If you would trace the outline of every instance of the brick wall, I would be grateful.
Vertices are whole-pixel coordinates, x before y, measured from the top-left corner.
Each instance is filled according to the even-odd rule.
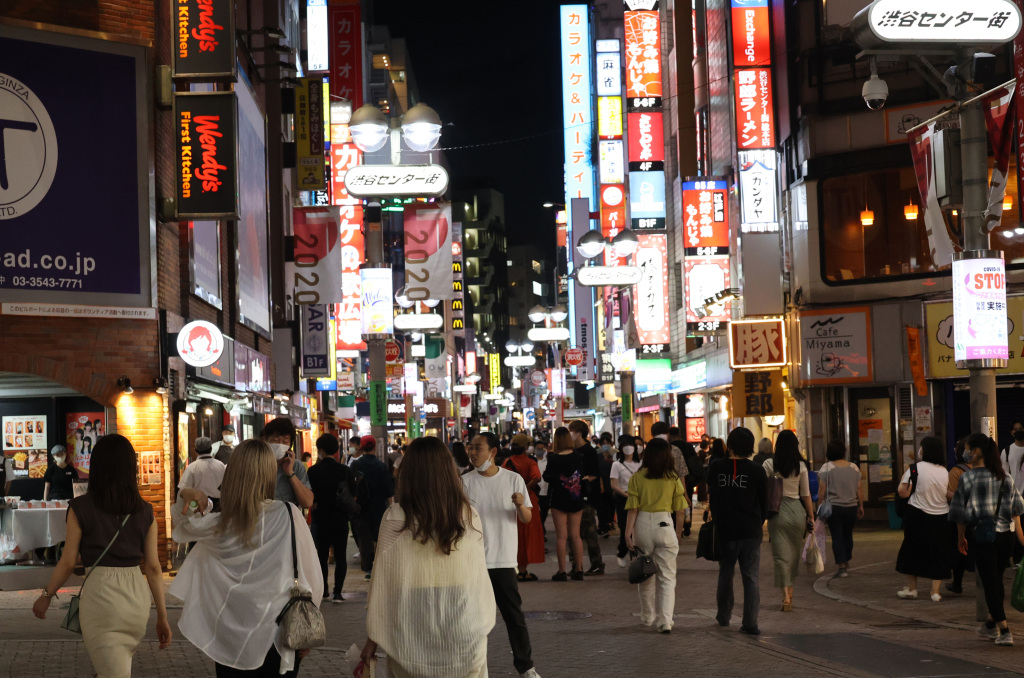
[[[156,5],[152,0],[33,0],[29,1],[3,3],[0,7],[1,16],[27,21],[106,33],[113,39],[136,43],[140,42],[152,44],[155,33],[154,24]]]

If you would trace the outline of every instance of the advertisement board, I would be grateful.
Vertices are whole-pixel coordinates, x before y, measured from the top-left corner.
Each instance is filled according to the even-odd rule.
[[[954,360],[958,362],[969,360],[1009,360],[1004,259],[1000,256],[994,257],[957,258],[955,254],[952,266],[952,280],[954,317],[958,320],[954,324]],[[979,252],[966,252],[962,255],[982,254]]]
[[[234,348],[235,363],[234,367],[235,389],[244,392],[267,393],[271,392],[269,361],[266,356],[240,343],[235,343]]]
[[[628,139],[628,155],[630,170],[664,170],[665,149],[663,123],[663,117],[661,111],[642,111],[627,113]]]
[[[785,398],[782,386],[784,379],[782,369],[764,371],[746,372],[735,371],[733,375],[732,402],[733,406],[732,417],[761,417],[785,414]]]
[[[803,385],[822,385],[872,382],[873,378],[873,366],[871,350],[871,331],[870,308],[866,307],[813,310],[801,311],[799,319],[799,332],[800,380]]]
[[[622,69],[621,56],[617,48],[613,51],[603,52],[599,51],[596,57],[596,84],[598,96],[620,96],[622,88],[622,80],[621,73]]]
[[[225,218],[236,219],[238,214],[237,133],[237,108],[235,92],[176,92],[174,96],[176,128],[176,212],[179,219]]]
[[[222,309],[221,290],[220,243],[220,224],[216,221],[195,221],[188,224],[192,293],[219,309]]]
[[[625,182],[624,145],[622,140],[601,140],[598,145],[599,151],[599,183],[604,184],[620,184]]]
[[[336,350],[349,352],[367,349],[366,344],[362,337],[362,289],[360,269],[365,260],[365,243],[361,228],[363,212],[361,206],[347,205],[339,209],[340,221],[342,300],[335,308],[336,330]]]
[[[3,429],[2,445],[5,456],[12,457],[15,468],[15,475],[29,476],[29,470],[38,467],[37,459],[42,459],[42,471],[46,470],[46,458],[48,446],[45,415],[4,416],[1,421]],[[31,477],[43,477],[41,474]],[[25,472],[19,474],[19,469]]]
[[[451,217],[451,203],[416,203],[405,206],[404,215],[405,296],[411,301],[446,300],[452,298],[453,288],[452,267],[453,263]]]
[[[238,106],[238,148],[237,153],[239,172],[238,191],[240,202],[239,219],[237,223],[237,275],[239,294],[238,306],[241,322],[268,335],[271,328],[268,246],[266,140],[265,120],[247,83],[240,82],[236,87]]]
[[[359,3],[332,3],[328,6],[329,38],[331,47],[330,56],[330,73],[331,95],[350,100],[353,112],[363,105],[362,87],[363,75],[361,9]]]
[[[729,250],[730,238],[728,212],[728,181],[700,178],[696,180],[682,182],[683,220],[683,245],[685,254],[689,256],[727,254]]]
[[[625,43],[625,81],[627,101],[627,110],[660,109],[663,95],[663,77],[661,71],[660,19],[658,10],[650,11],[624,11]]]
[[[726,303],[705,307],[704,303],[706,299],[731,286],[730,261],[728,256],[716,255],[701,257],[688,257],[684,259],[683,266],[685,289],[686,323],[688,336],[714,333],[731,320],[731,303]],[[698,315],[698,310],[703,311],[706,315]]]
[[[342,252],[343,246],[340,235],[340,207],[314,207],[310,208],[293,208],[293,257],[286,267],[286,284],[294,293],[294,302],[299,305],[336,303],[342,301]]]
[[[590,8],[586,5],[560,5],[560,59],[562,78],[562,109],[564,136],[565,185],[566,205],[573,198],[586,198],[593,208],[593,164],[591,153],[593,132],[591,72],[591,46],[589,16]]]
[[[777,205],[776,153],[772,151],[760,151],[739,151],[739,185],[741,214],[740,223],[742,233],[762,232],[767,233],[779,232]]]
[[[450,304],[451,330],[455,332],[457,336],[465,336],[465,305],[464,274],[463,267],[464,263],[463,250],[462,224],[458,222],[452,222],[452,293]]]
[[[151,308],[156,282],[152,271],[149,155],[151,104],[146,49],[121,43],[11,27],[0,27],[0,108],[4,131],[0,167],[0,294],[5,302],[51,302]],[[103,87],[97,87],[97,73],[103,73]]]
[[[954,329],[955,323],[953,301],[925,303],[925,326],[922,330],[925,336],[927,378],[931,379],[954,378],[965,378],[969,375],[966,369],[958,369],[954,357]],[[997,374],[1024,374],[1024,296],[1007,296],[1006,303],[1006,320],[1008,339],[1008,362],[1006,367]]]
[[[325,136],[324,105],[323,97],[324,93],[323,78],[318,76],[310,78],[301,78],[299,87],[295,88],[295,121],[296,165],[294,171],[298,190],[305,191],[326,190]]]
[[[641,346],[661,345],[665,351],[669,348],[670,340],[668,256],[667,249],[669,236],[660,234],[639,234],[639,247],[634,256],[634,265],[641,270],[641,280],[635,287],[634,304],[635,320]]]
[[[361,330],[363,335],[382,334],[394,334],[394,309],[392,273],[390,268],[364,268],[360,269],[362,295],[361,304],[361,315],[362,325]]]
[[[771,72],[771,68],[745,68],[735,70],[736,132],[737,143],[740,150],[766,149],[774,149],[775,143],[773,92]]]
[[[172,5],[172,20],[170,24],[173,33],[172,54],[173,77],[197,80],[236,79],[236,57],[234,0],[176,0]]]
[[[733,63],[735,68],[765,66],[771,63],[770,13],[768,0],[731,0]]]
[[[602,235],[610,241],[620,232],[627,227],[626,220],[626,198],[623,185],[619,184],[602,185],[599,192],[600,202],[600,215]],[[614,249],[610,247],[606,247],[603,254],[605,266],[617,266],[626,263],[625,259],[617,256]]]
[[[330,32],[327,0],[306,0],[306,14],[307,70],[311,72],[327,71],[329,67],[330,41]]]
[[[629,198],[631,226],[633,230],[640,231],[665,230],[666,226],[665,197],[665,177],[663,171],[631,171],[628,176],[629,182]]]
[[[621,96],[600,96],[597,101],[598,135],[600,139],[620,139],[623,135],[622,104]]]
[[[302,378],[330,377],[332,373],[332,365],[334,357],[330,340],[330,321],[327,304],[311,304],[301,306],[300,311],[301,354],[300,359],[300,374]]]
[[[345,178],[348,171],[362,162],[362,153],[352,141],[351,134],[347,124],[335,124],[330,125],[331,133],[330,155],[331,177],[331,202],[335,205],[362,205],[361,199],[350,196],[345,183]]]
[[[784,366],[787,362],[784,320],[780,319],[768,320],[735,320],[730,323],[730,366],[734,369],[758,369]]]
[[[78,472],[79,478],[84,479],[88,478],[90,467],[92,448],[97,440],[104,434],[106,416],[104,412],[74,412],[65,414],[65,446],[68,453],[68,459]]]

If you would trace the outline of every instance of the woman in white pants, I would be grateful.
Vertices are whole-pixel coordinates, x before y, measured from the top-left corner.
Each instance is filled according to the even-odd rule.
[[[644,453],[641,469],[630,478],[628,487],[626,537],[629,550],[637,549],[652,558],[657,567],[657,575],[640,584],[641,620],[645,627],[657,624],[658,632],[670,634],[673,622],[678,545],[684,522],[685,511],[688,507],[683,484],[675,472],[669,443],[657,437],[649,442]]]

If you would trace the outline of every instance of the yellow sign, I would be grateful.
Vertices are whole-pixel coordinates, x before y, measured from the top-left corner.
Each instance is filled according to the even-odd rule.
[[[497,393],[501,383],[500,360],[499,354],[495,353],[488,354],[489,376],[489,393]]]
[[[324,190],[326,185],[324,117],[323,82],[321,77],[301,78],[301,85],[295,89],[296,104],[295,119],[295,131],[297,158],[295,171],[298,188],[303,191]]]
[[[771,370],[769,371],[745,372],[734,371],[732,401],[734,412],[733,417],[754,417],[778,415],[785,415],[784,395],[782,385],[784,379],[782,370]]]
[[[598,134],[601,139],[615,139],[623,137],[622,102],[622,97],[614,96],[616,97],[598,97]]]
[[[927,375],[930,379],[953,378],[967,378],[968,370],[958,370],[954,361],[953,306],[952,301],[925,303],[927,362]],[[1007,296],[1009,362],[1007,368],[998,370],[996,374],[1015,374],[1024,373],[1024,296]]]

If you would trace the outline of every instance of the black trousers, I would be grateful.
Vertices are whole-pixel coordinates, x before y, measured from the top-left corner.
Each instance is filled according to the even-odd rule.
[[[217,678],[297,678],[299,671],[301,659],[296,656],[294,669],[283,674],[279,673],[281,658],[272,644],[262,666],[253,670],[241,670],[215,663],[215,674]]]
[[[620,495],[615,495],[616,520],[617,518],[620,534],[617,549],[617,556],[621,558],[625,557],[628,553],[628,549],[626,543],[625,536],[628,512],[625,507],[628,498]]]
[[[599,532],[604,533],[610,531],[615,515],[615,502],[612,492],[606,492],[601,495],[598,506]]]
[[[513,655],[513,663],[517,672],[524,673],[533,668],[532,651],[527,625],[521,609],[522,604],[518,586],[515,568],[495,568],[488,571],[497,606],[506,626]]]
[[[355,521],[354,526],[358,526],[358,529],[354,529],[356,535],[360,553],[361,568],[364,573],[370,573],[372,570],[378,533],[380,528],[380,519],[359,517]]]
[[[969,543],[969,552],[973,549],[974,553],[976,570],[982,582],[986,604],[994,622],[1006,621],[1004,604],[1005,598],[1005,589],[1003,581],[1003,575],[1009,563],[1009,558],[1013,548],[1013,542],[1016,538],[1014,533],[996,533],[996,542],[988,544],[982,544],[975,542]]]
[[[342,593],[347,571],[347,561],[346,554],[349,528],[347,518],[340,516],[333,516],[319,519],[314,515],[311,525],[311,530],[318,556],[323,578],[325,596],[331,590],[328,585],[328,569],[329,551],[333,546],[335,555],[335,581],[333,593],[338,594]]]

